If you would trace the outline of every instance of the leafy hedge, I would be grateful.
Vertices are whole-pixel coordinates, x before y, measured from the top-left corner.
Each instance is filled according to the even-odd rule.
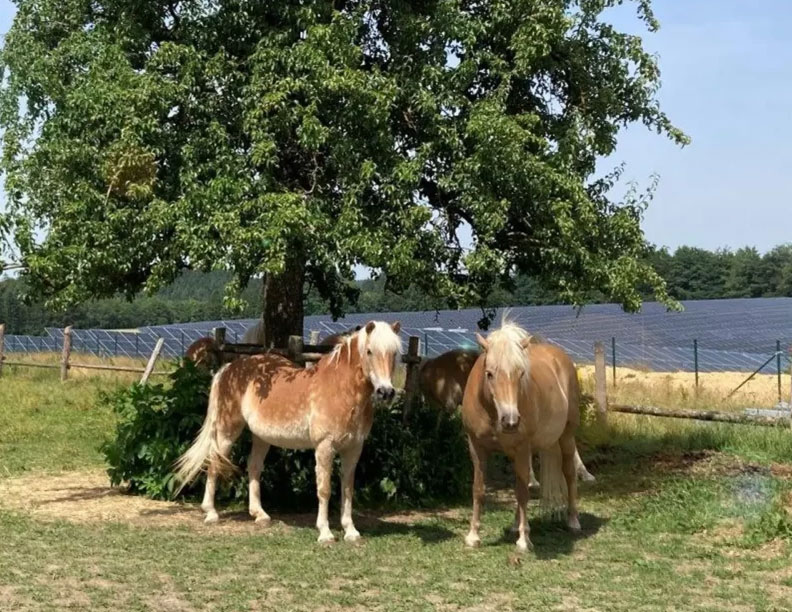
[[[462,426],[458,417],[439,416],[433,409],[420,405],[411,412],[408,425],[402,426],[402,402],[396,402],[393,406],[378,411],[356,472],[356,499],[370,505],[388,503],[417,506],[464,497],[468,494],[471,467]],[[102,397],[111,405],[118,419],[114,437],[104,443],[102,449],[109,467],[108,472],[113,485],[125,483],[130,491],[160,499],[171,498],[176,486],[171,470],[175,460],[189,447],[201,426],[206,412],[210,377],[187,362],[175,372],[167,384],[133,385]],[[273,448],[268,455],[262,476],[262,495],[269,506],[291,506],[315,501],[314,457],[312,451],[292,451]],[[250,446],[250,437],[247,432],[234,446],[233,459],[240,472],[218,492],[218,497],[243,499],[247,494],[245,465]],[[204,486],[200,479],[181,493],[183,497],[197,499]],[[340,487],[336,476],[332,493],[337,496]]]

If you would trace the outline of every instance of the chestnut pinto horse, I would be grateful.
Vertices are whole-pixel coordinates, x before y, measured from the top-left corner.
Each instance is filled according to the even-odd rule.
[[[441,354],[431,359],[424,360],[421,365],[419,379],[421,392],[430,402],[435,404],[439,409],[453,414],[462,402],[464,390],[470,373],[480,354],[478,350],[462,349],[455,349]],[[576,449],[575,454],[575,464],[578,477],[585,482],[595,482],[595,477],[588,471]],[[536,488],[540,486],[536,478],[531,460],[530,473],[530,488]],[[536,335],[530,335],[531,343],[542,343],[541,339]]]
[[[369,322],[365,327],[342,341],[312,369],[304,369],[273,353],[237,359],[223,367],[213,378],[206,419],[194,444],[177,462],[177,477],[183,486],[193,480],[207,466],[207,482],[202,506],[208,523],[219,520],[214,501],[217,478],[232,467],[229,461],[231,447],[246,425],[251,431],[254,440],[248,462],[249,490],[249,513],[258,522],[268,523],[270,518],[261,505],[259,480],[265,457],[271,445],[294,449],[315,449],[317,489],[319,504],[317,523],[319,542],[332,542],[334,537],[329,527],[328,514],[333,458],[338,452],[342,460],[342,509],[341,524],[345,532],[344,540],[355,541],[361,537],[352,520],[352,504],[354,473],[365,440],[371,429],[374,413],[373,400],[390,401],[395,395],[392,377],[401,348],[398,323]]]
[[[467,382],[463,399],[462,418],[467,433],[474,470],[473,508],[469,532],[465,540],[468,546],[478,546],[481,510],[484,497],[484,472],[488,455],[494,450],[501,450],[512,460],[517,477],[516,490],[517,503],[516,524],[518,548],[524,550],[530,546],[529,531],[526,514],[530,480],[531,453],[538,449],[541,461],[541,485],[543,501],[552,508],[557,508],[567,501],[567,526],[574,531],[580,530],[577,507],[577,480],[575,472],[575,432],[579,424],[579,406],[580,392],[575,367],[568,355],[561,349],[549,344],[533,344],[528,333],[512,322],[504,320],[499,329],[492,332],[486,340],[477,333],[477,339],[484,352],[475,363]]]

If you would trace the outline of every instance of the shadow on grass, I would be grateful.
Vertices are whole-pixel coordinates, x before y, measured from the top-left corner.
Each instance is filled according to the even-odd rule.
[[[570,531],[565,524],[565,519],[544,514],[534,518],[529,517],[530,539],[533,545],[533,551],[537,559],[548,560],[571,554],[577,541],[584,540],[596,535],[603,526],[608,523],[609,519],[583,512],[579,516],[582,531],[575,533]],[[503,529],[501,536],[498,540],[490,542],[485,546],[492,546],[515,545],[517,535],[511,532],[511,524]]]
[[[425,544],[439,543],[458,536],[458,534],[437,522],[432,523],[431,515],[422,515],[414,521],[405,521],[403,514],[385,512],[355,514],[355,524],[365,538],[382,537],[396,535],[409,535],[417,537]],[[269,511],[273,525],[282,525],[286,528],[316,530],[316,511],[301,513],[281,513]],[[141,511],[141,516],[177,516],[186,514],[204,516],[198,507],[180,506]],[[220,523],[255,524],[246,510],[232,509],[220,510]],[[331,514],[330,519],[331,529],[339,529],[339,516]],[[387,520],[394,515],[399,520]],[[442,521],[454,520],[443,517]],[[262,525],[261,530],[268,529]]]

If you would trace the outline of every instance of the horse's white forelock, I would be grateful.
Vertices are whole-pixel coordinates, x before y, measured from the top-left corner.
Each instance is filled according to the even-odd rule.
[[[359,338],[358,347],[361,356],[363,356],[366,346],[366,340],[368,340],[368,349],[375,353],[400,353],[402,348],[401,338],[398,334],[394,332],[390,324],[381,321],[377,321],[370,335],[363,326],[357,333]]]
[[[523,347],[523,342],[530,339],[532,335],[509,318],[508,311],[503,314],[500,328],[490,333],[487,339],[487,354],[486,361],[489,366],[496,370],[512,371],[521,368],[528,370],[530,363],[527,351]]]
[[[336,345],[331,354],[331,362],[338,359],[342,351],[344,346],[349,347],[348,359],[351,359],[351,343],[356,337],[358,340],[358,350],[361,357],[365,354],[368,339],[368,349],[375,353],[388,352],[401,353],[402,347],[401,339],[387,322],[377,321],[370,335],[366,330],[365,325],[359,330],[345,337]]]

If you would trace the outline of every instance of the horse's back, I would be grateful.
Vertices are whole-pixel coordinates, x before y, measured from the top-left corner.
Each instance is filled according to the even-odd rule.
[[[308,431],[310,407],[308,399],[312,371],[300,368],[284,357],[273,354],[263,354],[238,359],[226,367],[219,382],[221,400],[233,402],[250,430],[268,443],[287,448],[310,448]]]
[[[567,421],[579,425],[579,413],[580,391],[575,365],[568,353],[558,346],[547,343],[541,343],[531,346],[531,377],[534,382],[539,393],[549,402],[563,405],[567,412]]]

